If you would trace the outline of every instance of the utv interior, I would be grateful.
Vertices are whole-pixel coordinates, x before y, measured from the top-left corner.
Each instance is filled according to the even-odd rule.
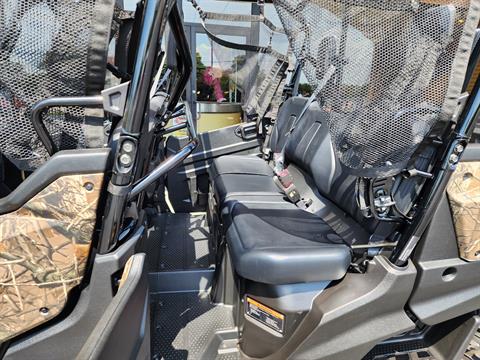
[[[271,1],[183,0],[1,0],[0,13],[0,357],[7,359],[396,359],[480,359],[480,149],[477,123],[480,117],[479,40],[480,0],[275,0]]]

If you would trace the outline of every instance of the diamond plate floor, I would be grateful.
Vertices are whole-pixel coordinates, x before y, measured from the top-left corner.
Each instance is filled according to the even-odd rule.
[[[480,360],[480,331],[477,331],[476,335],[473,338],[464,356],[464,360]]]
[[[234,326],[232,308],[228,306],[211,304],[208,292],[213,274],[212,257],[209,253],[209,233],[205,214],[179,214],[161,214],[150,217],[150,227],[148,231],[147,249],[150,286],[151,334],[151,349],[152,359],[181,360],[207,359],[212,360],[236,360],[238,356],[236,333]]]
[[[426,350],[421,349],[415,352],[402,354],[398,354],[394,356],[386,356],[382,357],[380,356],[375,358],[375,360],[438,360],[433,356]],[[473,338],[462,359],[460,360],[480,360],[480,329]]]
[[[165,293],[152,295],[151,300],[152,332],[152,359],[157,360],[163,359],[170,360],[216,359],[221,360],[238,359],[238,353],[235,347],[223,353],[217,353],[218,345],[216,333],[234,329],[232,307],[221,305],[214,305],[210,303],[208,293]]]
[[[209,249],[208,245],[209,239],[209,232],[205,214],[199,214],[195,215],[184,213],[176,214],[161,214],[151,217],[151,225],[148,231],[148,251],[149,257],[147,260],[149,268],[149,272],[157,272],[181,270],[206,269],[210,267]]]
[[[162,292],[152,294],[150,299],[151,307],[151,340],[152,360],[235,360],[240,359],[237,347],[226,341],[227,346],[223,346],[218,334],[224,332],[235,334],[232,307],[210,304],[208,292],[204,291],[196,292],[182,292]],[[151,225],[148,231],[148,240],[144,251],[148,254],[147,263],[154,282],[165,277],[159,276],[155,281],[155,274],[174,275],[173,271],[211,269],[212,258],[209,253],[208,241],[209,233],[204,214],[160,214],[151,218]],[[437,360],[423,349],[410,353],[399,353],[394,356],[379,356],[374,360]],[[473,339],[462,360],[480,360],[480,331]],[[160,286],[160,290],[166,287]]]

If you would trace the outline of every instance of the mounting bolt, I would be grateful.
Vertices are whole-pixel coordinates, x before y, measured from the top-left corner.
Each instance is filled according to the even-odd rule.
[[[49,309],[46,307],[41,307],[39,310],[40,314],[44,316],[48,315],[49,313]]]
[[[464,146],[461,144],[457,144],[454,148],[454,152],[457,154],[459,154],[463,152],[464,150]]]
[[[122,150],[128,153],[132,152],[134,149],[134,143],[130,141],[127,140],[122,143]]]
[[[124,166],[129,166],[132,162],[132,157],[128,154],[122,154],[119,159],[120,164]]]
[[[84,184],[84,188],[88,191],[92,191],[94,188],[94,187],[93,183],[89,182],[87,182]]]
[[[458,162],[459,158],[457,154],[453,153],[454,154],[451,154],[449,158],[449,162],[452,164],[456,164]]]

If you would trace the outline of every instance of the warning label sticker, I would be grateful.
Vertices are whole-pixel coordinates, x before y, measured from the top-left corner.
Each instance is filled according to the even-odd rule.
[[[246,297],[246,304],[245,308],[246,314],[263,324],[272,329],[282,334],[284,330],[284,321],[285,317],[284,315],[253,299],[249,297]]]

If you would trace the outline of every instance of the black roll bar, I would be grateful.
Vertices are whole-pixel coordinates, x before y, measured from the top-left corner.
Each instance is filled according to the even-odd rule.
[[[163,32],[164,19],[167,18],[177,46],[177,53],[179,76],[171,94],[167,108],[167,115],[174,111],[183,93],[191,73],[193,64],[187,39],[182,24],[182,19],[175,0],[145,0],[142,23],[140,27],[140,34],[133,72],[130,83],[122,125],[119,134],[118,144],[113,163],[113,172],[109,185],[109,197],[107,201],[108,206],[104,215],[103,227],[99,247],[99,253],[106,253],[116,245],[122,224],[123,214],[127,201],[141,194],[146,187],[158,179],[184,160],[197,146],[198,141],[191,117],[187,111],[187,125],[190,135],[190,142],[176,154],[162,162],[151,172],[131,185],[137,171],[139,142],[149,101],[149,94],[153,81],[160,37]],[[134,159],[130,165],[122,166],[121,159],[124,142],[128,142],[135,149],[133,153]]]
[[[193,64],[191,56],[188,41],[183,26],[183,21],[179,11],[178,6],[175,5],[171,11],[169,17],[169,24],[176,43],[178,52],[177,61],[178,69],[180,73],[180,77],[176,84],[170,99],[167,109],[168,112],[173,112],[175,109],[179,100],[180,100],[183,93],[188,82],[193,68]]]
[[[40,139],[50,156],[51,156],[59,150],[52,138],[43,121],[42,116],[47,109],[52,107],[69,106],[98,107],[103,105],[103,95],[98,95],[96,96],[72,97],[55,97],[42,100],[34,104],[31,109],[31,114],[32,124]]]
[[[390,258],[393,263],[398,266],[405,266],[427,227],[442,197],[451,176],[464,153],[465,148],[468,144],[477,123],[480,119],[480,76],[476,82],[459,119],[454,128],[446,137],[444,141],[445,146],[441,148],[432,172],[433,177],[427,181],[426,185],[421,194],[421,201],[419,202],[418,211],[414,219],[410,222],[408,222],[405,230]],[[477,63],[478,59],[474,58],[470,60]],[[478,48],[473,54],[479,54]],[[475,48],[480,47],[478,42]]]
[[[167,17],[177,45],[177,60],[179,77],[173,89],[167,109],[167,114],[174,112],[191,74],[193,65],[186,35],[183,28],[181,16],[176,2],[171,0],[146,0],[144,6],[140,33],[133,71],[129,86],[118,143],[112,176],[110,180],[108,206],[105,212],[101,240],[99,246],[99,253],[105,253],[115,245],[122,221],[122,216],[126,201],[140,194],[146,187],[183,161],[194,150],[198,143],[197,137],[190,111],[187,106],[187,124],[181,124],[165,131],[161,136],[187,126],[190,136],[190,142],[176,154],[163,162],[149,174],[137,181],[132,187],[131,183],[136,169],[136,153],[132,163],[128,166],[119,167],[119,159],[122,154],[122,145],[124,141],[130,141],[134,146],[134,150],[138,149],[138,145],[149,100],[149,94],[153,81],[153,73],[157,58],[160,37],[163,32],[164,19]],[[101,107],[104,100],[103,95],[78,97],[63,97],[51,98],[39,101],[31,109],[32,122],[33,126],[50,156],[59,150],[48,131],[42,119],[42,115],[48,108],[58,106]]]
[[[189,156],[198,144],[198,140],[191,112],[188,103],[185,104],[185,109],[187,120],[186,124],[181,124],[183,129],[185,127],[188,129],[190,137],[190,142],[181,149],[175,154],[171,156],[161,163],[147,175],[135,183],[129,193],[129,199],[131,199],[143,192],[146,188],[178,165],[182,163],[185,158]],[[176,126],[171,127],[176,129]]]

